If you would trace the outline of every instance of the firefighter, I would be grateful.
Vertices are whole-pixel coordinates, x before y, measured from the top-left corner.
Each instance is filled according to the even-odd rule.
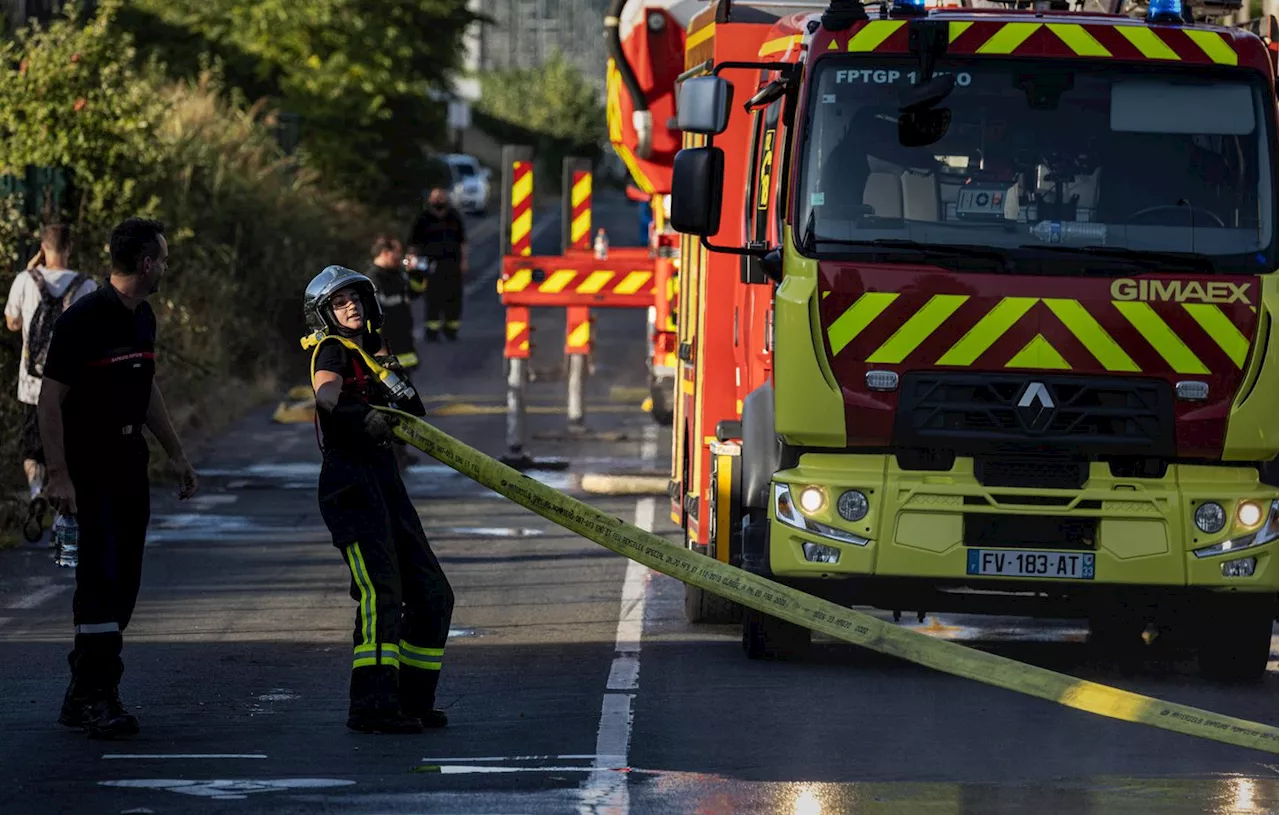
[[[312,333],[302,344],[312,349],[312,377],[323,456],[318,498],[321,514],[352,575],[351,594],[357,605],[347,727],[358,732],[410,733],[447,726],[446,714],[435,708],[435,698],[454,601],[453,592],[429,543],[402,481],[391,449],[394,418],[372,407],[389,406],[420,416],[426,411],[406,377],[383,367],[375,355],[383,348],[378,333],[383,318],[372,283],[366,276],[339,266],[329,266],[312,280],[304,293],[304,314]]]
[[[451,342],[458,338],[463,302],[463,281],[467,272],[467,238],[462,216],[450,205],[447,191],[442,187],[435,187],[429,193],[427,205],[413,222],[409,243],[413,254],[426,256],[432,261],[433,267],[426,295],[425,339],[435,343],[441,333]]]
[[[370,267],[367,275],[377,288],[378,301],[382,308],[384,324],[381,335],[385,344],[402,368],[410,371],[419,364],[414,345],[411,300],[412,293],[406,271],[403,267],[404,251],[399,240],[384,234],[377,237],[372,246]]]

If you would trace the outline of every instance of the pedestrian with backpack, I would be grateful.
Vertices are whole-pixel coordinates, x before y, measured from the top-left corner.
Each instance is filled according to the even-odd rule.
[[[18,366],[17,390],[22,409],[20,429],[20,449],[30,492],[30,499],[24,531],[30,541],[38,539],[42,531],[42,521],[47,505],[43,492],[45,477],[45,463],[37,416],[45,358],[55,323],[66,307],[98,288],[94,281],[68,267],[72,246],[71,228],[68,224],[52,223],[42,229],[40,250],[13,282],[4,311],[7,329],[22,333],[23,345],[22,356]]]

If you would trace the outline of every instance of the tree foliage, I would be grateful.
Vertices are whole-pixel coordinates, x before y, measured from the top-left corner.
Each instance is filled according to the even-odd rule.
[[[163,219],[170,244],[170,270],[153,302],[159,323],[160,372],[177,423],[212,428],[246,403],[247,383],[270,378],[292,361],[300,373],[307,363],[296,342],[302,329],[300,300],[307,281],[328,264],[361,265],[374,228],[364,210],[322,184],[309,164],[285,157],[274,140],[269,111],[236,105],[214,74],[205,73],[198,82],[170,82],[158,66],[138,63],[130,39],[112,25],[122,0],[103,0],[95,17],[82,22],[73,13],[0,44],[0,174],[21,175],[28,165],[62,168],[72,187],[61,216],[73,224],[75,245],[70,265],[101,280],[107,269],[106,238],[114,223],[133,214]],[[16,256],[19,237],[33,238],[40,224],[25,219],[14,197],[0,195],[0,296],[9,290],[12,272],[28,259]],[[18,406],[12,385],[20,351],[18,334],[0,336],[0,427],[18,427]],[[15,434],[0,434],[0,492],[21,476]]]
[[[459,66],[463,33],[476,18],[460,0],[136,0],[122,20],[173,69],[192,75],[203,57],[217,59],[229,82],[252,98],[269,97],[272,103],[302,117],[301,145],[313,164],[332,180],[367,197],[388,201],[397,186],[423,170],[422,144],[444,136],[445,104],[432,101],[431,93],[446,88],[449,77]]]
[[[587,82],[578,68],[556,50],[539,68],[494,70],[481,75],[482,97],[478,107],[483,113],[552,140],[577,148],[596,147],[606,138],[605,108],[596,89]]]

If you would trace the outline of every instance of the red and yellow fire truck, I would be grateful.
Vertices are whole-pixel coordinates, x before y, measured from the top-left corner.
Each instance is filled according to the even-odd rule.
[[[821,596],[890,610],[1026,614],[1089,619],[1094,638],[1120,649],[1137,647],[1150,624],[1195,643],[1204,672],[1239,679],[1265,670],[1276,606],[1278,408],[1276,86],[1270,56],[1258,36],[1188,20],[1181,0],[1152,0],[1145,18],[1071,11],[1048,1],[1022,10],[930,9],[910,0],[877,7],[839,0],[807,13],[721,0],[690,21],[677,113],[685,145],[674,161],[670,222],[683,234],[672,509],[692,548]],[[743,645],[752,658],[794,654],[808,648],[809,630],[754,612],[743,614]],[[733,610],[691,590],[690,619],[725,619]]]

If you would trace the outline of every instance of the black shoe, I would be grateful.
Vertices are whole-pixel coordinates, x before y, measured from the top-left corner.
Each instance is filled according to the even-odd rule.
[[[69,684],[65,694],[58,720],[59,724],[67,727],[80,728],[84,727],[84,710],[91,700],[78,689],[74,677]]]
[[[458,332],[455,330],[451,330],[445,329],[444,334],[445,338],[450,342],[456,342],[458,339]]]
[[[428,342],[438,342],[439,338],[439,332],[434,330],[427,330],[424,335],[424,339]]]
[[[394,734],[413,734],[422,733],[423,725],[421,721],[397,711],[393,712],[370,711],[368,712],[354,712],[349,714],[346,725],[351,730],[363,733]]]
[[[429,709],[421,711],[415,711],[413,715],[420,720],[424,729],[440,729],[448,726],[448,718],[444,711],[436,709]]]
[[[82,709],[82,724],[90,738],[110,739],[117,736],[138,734],[139,730],[138,720],[123,707],[117,689],[112,689],[102,697],[85,705]]]

